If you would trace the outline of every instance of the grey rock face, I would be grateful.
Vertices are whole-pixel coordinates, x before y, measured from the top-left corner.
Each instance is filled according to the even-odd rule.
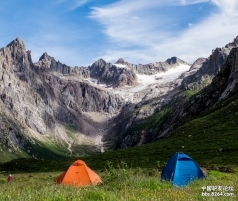
[[[192,82],[193,77],[191,75],[195,74],[207,60],[206,58],[198,58],[191,66],[189,70],[190,71],[184,72],[186,73],[181,74],[180,79],[184,79],[186,76],[186,81],[188,82]]]
[[[23,136],[22,133],[24,132],[23,127],[21,127],[18,123],[13,121],[10,117],[8,117],[3,113],[1,113],[0,116],[0,145],[1,149],[10,149],[17,150],[17,148],[23,148],[25,144],[24,134]]]
[[[60,94],[57,94],[58,98],[68,107],[72,109],[77,111],[77,110],[85,112],[98,112],[103,111],[109,113],[116,113],[120,108],[123,101],[119,96],[110,93],[94,87],[88,84],[89,83],[77,82],[67,82],[67,84],[63,86],[59,86]],[[78,108],[81,107],[81,109]]]
[[[18,38],[10,43],[7,47],[0,49],[0,97],[1,113],[0,118],[6,116],[5,120],[1,120],[0,127],[0,137],[4,143],[7,139],[11,146],[21,148],[24,144],[24,138],[27,145],[27,139],[33,137],[44,141],[44,137],[49,135],[57,142],[70,145],[74,142],[74,147],[78,147],[77,143],[81,143],[76,134],[73,142],[66,132],[66,127],[71,126],[75,127],[78,134],[88,136],[94,136],[100,123],[95,124],[93,118],[84,115],[84,113],[98,113],[102,115],[102,121],[105,114],[116,115],[125,101],[120,96],[93,86],[83,80],[89,76],[89,72],[88,68],[78,67],[71,68],[56,61],[45,52],[36,64],[32,63],[30,51],[26,51],[25,46],[22,40]],[[14,129],[7,130],[4,125],[11,125],[15,125]]]
[[[233,42],[228,44],[224,47],[213,50],[211,55],[206,59],[200,59],[194,62],[194,63],[191,67],[191,71],[187,77],[183,79],[182,86],[181,84],[182,89],[196,90],[200,90],[204,88],[206,86],[210,84],[213,78],[221,69],[221,67],[225,62],[232,48],[237,47],[238,47],[238,37],[236,37],[233,41]]]

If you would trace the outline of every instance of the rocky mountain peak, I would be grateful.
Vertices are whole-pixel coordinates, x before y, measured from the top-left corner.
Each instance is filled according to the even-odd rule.
[[[182,60],[177,57],[170,57],[172,58],[166,59],[168,60],[164,61],[170,65],[176,64],[180,64],[191,65],[186,62]]]
[[[106,64],[106,61],[101,58],[99,59],[94,63],[97,63]]]
[[[118,62],[115,62],[114,66],[115,65],[118,67],[125,67],[128,66],[126,67],[133,66],[133,64],[131,64],[126,61],[122,58],[120,58],[116,61]]]
[[[50,60],[54,57],[49,56],[46,51],[45,53],[43,53],[41,57],[40,56],[39,61],[44,60]]]
[[[104,60],[101,58],[99,59],[92,64],[89,68],[92,68],[94,66],[99,66],[100,68],[107,65],[108,67],[108,65],[111,66],[109,64],[111,63],[108,63]]]
[[[35,66],[37,66],[41,68],[50,68],[51,66],[52,61],[54,61],[54,58],[50,56],[45,52],[46,53],[43,53],[41,57],[40,57],[38,62],[35,63]]]
[[[208,58],[198,58],[192,65],[190,69],[190,71],[193,70],[198,70],[207,59]]]
[[[135,74],[132,70],[124,68],[121,68],[115,65],[113,65],[110,63],[108,63],[102,59],[99,59],[99,60],[95,62],[89,67],[90,75],[91,78],[98,80],[98,83],[105,84],[108,86],[117,87],[121,87],[127,85],[132,86],[134,83],[136,79],[136,75]]]
[[[21,72],[24,68],[25,70],[26,65],[24,66],[21,64],[25,64],[27,63],[32,64],[31,55],[31,51],[26,51],[26,48],[24,42],[19,38],[17,38],[10,43],[4,48],[1,50],[3,51],[3,55],[5,55],[10,62],[10,59],[12,63],[14,63],[16,68],[20,68],[18,69],[19,70],[15,69],[16,71],[20,70]],[[18,64],[20,65],[15,65]]]
[[[11,49],[12,50],[14,48],[20,49],[24,51],[26,51],[26,48],[24,43],[22,39],[18,38],[16,38],[16,39],[12,41],[12,42],[7,45],[7,47]]]
[[[238,36],[232,41],[234,42],[229,43],[223,47],[212,50],[212,54],[209,57],[205,59],[200,59],[194,62],[194,63],[190,69],[189,75],[183,80],[182,85],[181,85],[183,89],[196,90],[200,90],[211,83],[214,76],[218,74],[218,73],[221,69],[222,66],[225,62],[232,48],[238,47]]]
[[[119,58],[117,62],[115,63],[118,64],[124,64],[124,62],[125,62],[123,58]]]
[[[168,59],[165,61],[169,64],[173,64],[177,62],[178,60],[178,58],[176,57],[172,57]]]
[[[224,47],[229,48],[231,48],[229,49],[236,47],[238,47],[238,36],[232,41],[234,42],[229,43]]]

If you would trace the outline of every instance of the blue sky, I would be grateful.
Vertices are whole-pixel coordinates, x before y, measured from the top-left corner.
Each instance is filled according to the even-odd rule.
[[[223,46],[234,39],[238,34],[238,0],[29,0],[9,0],[0,2],[0,47],[3,47],[19,36],[25,43],[27,49],[31,50],[33,62],[36,62],[43,53],[46,52],[57,60],[71,66],[82,66],[89,65],[100,58],[113,63],[119,58],[123,58],[131,63],[151,63],[159,61],[164,61],[172,56],[176,56],[188,62],[192,63],[199,57],[208,57],[211,53],[212,49]]]

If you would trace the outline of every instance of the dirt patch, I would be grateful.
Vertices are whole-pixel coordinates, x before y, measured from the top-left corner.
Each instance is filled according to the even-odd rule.
[[[223,166],[219,168],[219,171],[222,172],[231,173],[235,173],[236,171],[230,167],[226,166]]]

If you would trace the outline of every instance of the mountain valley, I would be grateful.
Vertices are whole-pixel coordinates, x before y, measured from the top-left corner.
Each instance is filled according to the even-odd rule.
[[[0,134],[1,162],[21,157],[46,158],[77,157],[102,152],[113,149],[118,149],[136,146],[159,140],[170,135],[173,130],[189,122],[221,102],[237,93],[238,37],[222,48],[216,48],[208,58],[199,58],[192,65],[176,57],[172,57],[164,62],[157,62],[144,65],[140,64],[131,64],[121,58],[114,64],[108,63],[101,58],[88,67],[71,67],[61,63],[45,53],[40,58],[38,62],[33,63],[30,50],[26,50],[24,42],[18,38],[5,47],[0,49]]]

